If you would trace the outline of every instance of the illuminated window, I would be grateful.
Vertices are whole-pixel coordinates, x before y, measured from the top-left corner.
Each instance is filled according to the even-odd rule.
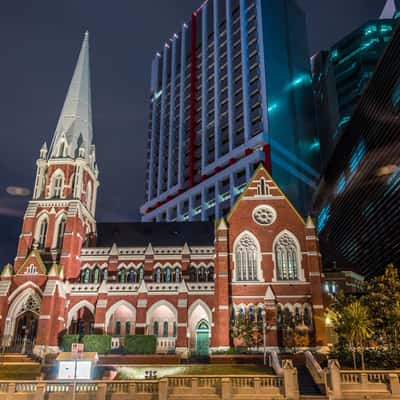
[[[328,205],[324,207],[319,214],[317,220],[317,230],[319,234],[324,228],[330,216],[330,210],[331,206],[329,205]]]
[[[364,141],[361,141],[352,155],[350,162],[350,173],[353,174],[355,173],[362,160],[365,155],[365,145]]]
[[[279,239],[275,246],[275,256],[277,271],[277,280],[294,280],[298,279],[298,254],[299,250],[295,240],[288,233],[284,233]]]
[[[163,337],[168,337],[168,321],[165,321],[163,324]]]
[[[346,179],[344,174],[342,174],[339,179],[337,185],[337,194],[339,194],[344,190],[346,183]]]
[[[154,321],[153,326],[153,335],[158,336],[159,332],[159,326],[158,321]]]
[[[244,233],[241,237],[237,243],[234,250],[235,259],[236,281],[257,281],[258,279],[257,273],[258,263],[258,246],[254,238],[247,233]]]

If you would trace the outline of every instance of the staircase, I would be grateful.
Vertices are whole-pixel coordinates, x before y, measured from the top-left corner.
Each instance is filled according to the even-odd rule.
[[[40,363],[30,355],[18,353],[2,353],[4,354],[0,354],[0,364],[5,365],[20,365],[22,364],[27,365],[39,365]]]

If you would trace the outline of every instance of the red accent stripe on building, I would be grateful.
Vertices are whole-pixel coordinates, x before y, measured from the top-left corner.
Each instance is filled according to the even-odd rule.
[[[193,12],[192,16],[191,37],[191,72],[190,95],[190,126],[189,149],[189,186],[192,187],[194,186],[194,180],[195,170],[194,166],[195,162],[195,139],[196,135],[195,131],[196,121],[195,123],[196,113],[196,47],[196,27],[197,19],[196,21],[197,14]]]
[[[270,144],[265,144],[264,146],[265,162],[264,160],[265,167],[270,174],[272,173],[272,169],[271,154]]]

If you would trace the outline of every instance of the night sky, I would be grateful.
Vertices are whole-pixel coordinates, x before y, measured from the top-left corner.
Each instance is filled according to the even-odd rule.
[[[139,208],[144,198],[144,185],[150,67],[154,54],[172,34],[180,29],[181,24],[189,19],[191,12],[201,4],[201,0],[38,0],[2,0],[0,7],[0,139],[0,266],[12,261],[15,254],[22,216],[30,196],[17,196],[8,194],[6,188],[12,186],[32,189],[36,170],[36,162],[42,142],[50,143],[71,77],[85,31],[90,31],[90,46],[94,133],[101,184],[97,206],[97,220],[102,221],[139,220]],[[310,55],[320,49],[329,47],[342,37],[369,19],[378,18],[386,0],[296,0],[306,12],[309,36]]]

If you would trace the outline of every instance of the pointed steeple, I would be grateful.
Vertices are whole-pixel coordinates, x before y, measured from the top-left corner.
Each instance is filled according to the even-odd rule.
[[[91,101],[90,78],[89,51],[89,35],[86,31],[79,56],[67,94],[57,125],[50,148],[50,158],[63,157],[70,156],[68,157],[76,158],[79,149],[83,147],[86,159],[90,156],[93,136],[92,131],[92,120]]]

